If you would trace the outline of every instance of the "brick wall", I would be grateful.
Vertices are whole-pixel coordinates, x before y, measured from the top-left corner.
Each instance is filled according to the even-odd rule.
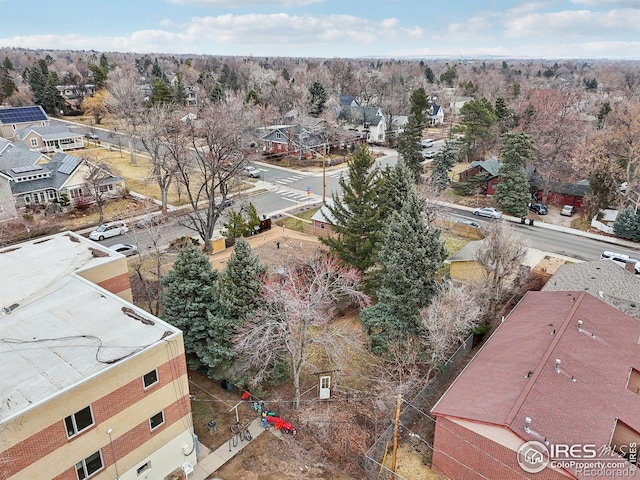
[[[85,434],[91,431],[97,425],[105,421],[159,389],[169,384],[186,373],[186,363],[184,354],[166,362],[158,367],[158,382],[145,390],[141,376],[105,396],[91,403],[94,420],[94,425],[71,438],[67,437],[63,418],[10,448],[0,453],[0,478],[7,478],[11,476],[49,454],[71,442],[76,441]],[[190,405],[187,391],[186,410],[183,402],[180,417],[189,413]],[[165,425],[169,422],[165,410]],[[72,477],[77,480],[75,470]],[[163,429],[164,425],[153,431]],[[137,441],[138,446],[143,442]]]
[[[530,474],[522,470],[517,463],[517,457],[515,452],[457,424],[444,417],[438,416],[436,424],[432,462],[432,467],[452,479],[481,480],[488,478],[493,479],[528,478],[539,480],[566,480],[567,476],[548,468],[536,474]]]

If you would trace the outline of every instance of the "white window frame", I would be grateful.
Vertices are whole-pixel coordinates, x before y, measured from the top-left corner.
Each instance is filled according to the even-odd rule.
[[[150,388],[151,388],[158,383],[159,383],[159,373],[157,368],[156,368],[142,376],[143,388],[146,390]],[[147,385],[145,379],[146,376],[151,374],[154,373],[155,371],[155,381],[152,382]]]
[[[92,409],[91,405],[87,405],[89,406],[83,408],[72,414],[66,417],[63,422],[67,436],[70,439],[75,437],[79,434],[89,429],[95,425],[95,418]],[[75,416],[87,408],[89,408],[90,413],[92,422],[87,426],[79,430],[77,424]],[[75,431],[70,434],[67,425],[66,419],[70,418]]]
[[[79,462],[75,466],[76,474],[79,480],[84,480],[91,477],[105,468],[104,461],[102,455],[101,450],[97,450],[99,451],[95,452]],[[95,471],[89,474],[87,470],[86,463],[87,459],[97,454],[98,454],[100,459],[101,466]],[[82,470],[84,476],[80,476],[80,470],[78,469],[78,465],[81,465]]]
[[[31,147],[38,147],[38,142],[37,138],[33,137],[35,138],[31,138],[30,141]]]
[[[149,421],[150,431],[154,431],[165,423],[164,411],[162,409],[161,411],[155,414],[151,417],[150,416]],[[153,418],[158,416],[159,414],[161,417],[161,422],[154,426],[152,424],[152,420]]]

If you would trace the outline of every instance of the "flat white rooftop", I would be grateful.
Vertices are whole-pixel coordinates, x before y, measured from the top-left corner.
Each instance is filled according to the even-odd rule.
[[[38,240],[0,249],[0,379],[0,422],[44,401],[123,360],[161,341],[163,337],[179,333],[177,329],[79,276],[76,272],[121,258],[94,242],[72,233],[68,232]]]

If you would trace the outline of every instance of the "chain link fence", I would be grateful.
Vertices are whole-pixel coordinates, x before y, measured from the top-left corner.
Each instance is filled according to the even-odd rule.
[[[431,379],[428,383],[402,410],[400,416],[400,424],[404,427],[409,427],[415,424],[418,419],[424,416],[421,412],[428,413],[438,399],[437,393],[445,383],[449,381],[452,374],[466,356],[473,346],[473,334],[470,334],[463,343],[449,358],[442,367],[438,374]],[[394,425],[390,425],[378,438],[366,453],[364,457],[364,465],[367,478],[372,480],[380,478],[398,480],[409,480],[394,472],[384,465],[386,457],[391,454],[394,432]],[[430,451],[433,445],[427,443]],[[420,435],[423,437],[428,436],[431,440],[431,435]]]

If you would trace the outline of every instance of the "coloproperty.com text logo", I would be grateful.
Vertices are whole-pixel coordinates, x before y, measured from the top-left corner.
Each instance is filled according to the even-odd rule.
[[[565,469],[576,472],[580,477],[600,477],[619,478],[632,477],[636,476],[637,445],[633,443],[615,448],[608,446],[599,447],[593,444],[577,444],[573,445],[555,444],[547,444],[537,441],[528,441],[521,446],[517,453],[517,460],[523,471],[530,473],[539,473],[548,466],[557,469]]]

